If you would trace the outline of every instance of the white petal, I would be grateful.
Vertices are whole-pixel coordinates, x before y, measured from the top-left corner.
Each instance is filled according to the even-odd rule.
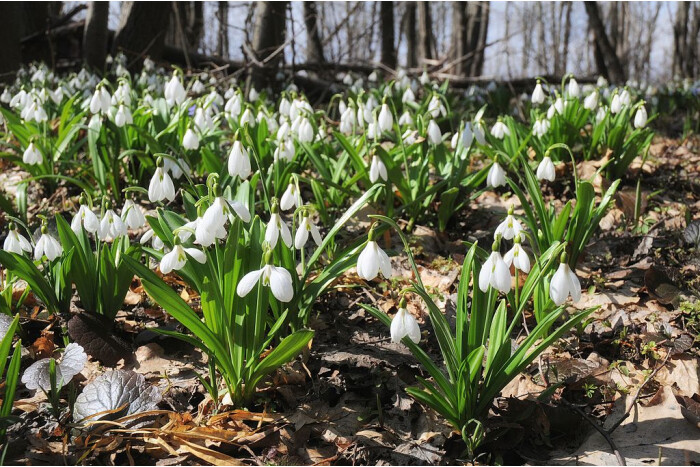
[[[557,306],[563,304],[566,300],[569,293],[568,287],[569,287],[568,281],[566,275],[566,265],[561,263],[557,271],[553,276],[550,283],[550,297]]]
[[[264,270],[260,269],[258,270],[252,271],[245,275],[240,281],[236,289],[237,293],[240,297],[245,297],[253,288],[259,280]]]
[[[357,272],[359,277],[366,280],[373,280],[377,275],[380,268],[376,242],[370,241],[366,246],[359,256],[357,264]]]
[[[292,300],[293,296],[293,287],[291,274],[285,268],[279,267],[273,267],[270,276],[270,288],[274,296],[280,301],[286,303]]]
[[[572,299],[574,303],[578,302],[581,298],[581,287],[580,282],[578,278],[574,272],[569,268],[568,272],[567,277],[569,284],[569,289]]]
[[[163,256],[160,263],[160,269],[163,274],[168,274],[174,269],[179,269],[175,267],[178,265],[178,253],[176,248]]]
[[[204,252],[198,249],[194,248],[184,248],[185,252],[193,258],[193,259],[201,264],[205,264],[206,262],[206,256]]]
[[[483,265],[480,271],[479,278],[479,287],[482,292],[487,292],[489,287],[493,270],[493,264],[490,256]]]
[[[292,244],[292,240],[291,233],[288,227],[284,221],[280,219],[279,221],[280,231],[282,238],[283,242],[289,247],[291,248]]]

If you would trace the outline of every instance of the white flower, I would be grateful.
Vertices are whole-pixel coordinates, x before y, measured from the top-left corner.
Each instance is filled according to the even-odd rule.
[[[512,263],[515,268],[527,274],[530,270],[530,260],[525,250],[522,248],[520,243],[516,241],[513,246],[512,249],[507,252],[504,257],[504,261],[509,268]]]
[[[615,94],[612,99],[610,106],[610,110],[612,114],[616,114],[622,110],[623,104],[619,94]]]
[[[597,90],[595,90],[584,99],[584,104],[583,102],[584,109],[590,110],[591,111],[595,109],[597,107],[598,103],[599,95]]]
[[[369,178],[372,183],[377,182],[380,178],[384,181],[387,181],[388,177],[387,170],[385,165],[377,155],[374,155],[371,162],[369,174]]]
[[[71,381],[73,377],[80,373],[84,367],[87,360],[87,356],[83,348],[78,343],[70,343],[66,347],[63,355],[61,359],[55,362],[55,381],[56,387],[60,389]],[[25,370],[21,380],[29,390],[33,390],[40,389],[47,393],[51,390],[50,364],[51,358],[45,358],[35,362]]]
[[[186,97],[186,92],[181,82],[175,73],[174,73],[170,81],[166,85],[164,91],[164,96],[169,106],[170,105],[177,104],[178,106],[183,103]]]
[[[512,213],[512,207],[505,220],[498,225],[494,233],[494,238],[497,238],[498,235],[501,235],[503,239],[508,240],[512,239],[521,232],[523,231],[522,224],[517,220]]]
[[[193,248],[184,248],[177,241],[174,246],[173,250],[163,256],[160,263],[160,269],[163,274],[167,274],[174,270],[180,270],[186,265],[187,259],[187,255],[191,256],[196,261],[202,264],[206,264],[206,257],[203,251]]]
[[[511,280],[510,271],[508,267],[498,251],[492,251],[492,253],[483,265],[479,275],[479,287],[482,292],[487,292],[490,286],[504,293],[510,292],[511,288]]]
[[[32,247],[28,240],[14,228],[10,228],[10,230],[3,244],[3,250],[21,255],[23,251],[26,252],[32,252]]]
[[[152,229],[148,229],[142,236],[140,240],[140,244],[145,245],[149,241],[151,241],[152,246],[155,250],[159,251],[163,250],[164,246],[163,241],[159,237],[155,235],[154,231]]]
[[[550,296],[555,304],[558,306],[564,303],[569,295],[571,295],[573,302],[578,302],[581,297],[581,286],[579,280],[567,263],[561,262],[558,269],[551,279],[550,286]]]
[[[400,117],[398,122],[399,126],[404,126],[409,125],[407,126],[412,126],[414,122],[412,117],[410,113],[408,111],[404,111],[404,112]]]
[[[121,128],[126,124],[132,124],[133,120],[132,116],[129,110],[124,105],[120,105],[116,114],[115,113],[114,121],[116,126]]]
[[[292,300],[294,291],[291,274],[284,267],[277,267],[271,264],[267,264],[262,268],[248,273],[242,278],[237,287],[237,294],[241,297],[245,297],[260,280],[262,285],[270,288],[275,298],[281,302],[287,303]]]
[[[183,147],[188,150],[195,150],[199,148],[200,141],[196,133],[189,127],[183,137],[182,144]]]
[[[547,180],[551,182],[555,180],[555,168],[553,162],[549,156],[545,156],[539,164],[537,168],[536,174],[537,180]]]
[[[542,104],[545,100],[545,94],[542,85],[538,82],[535,87],[534,92],[533,90],[531,101],[533,105],[538,105]]]
[[[276,208],[273,204],[273,211],[270,220],[267,225],[265,233],[265,241],[274,249],[277,243],[279,236],[281,235],[283,242],[290,248],[292,244],[292,239],[290,230],[279,214],[276,210]]]
[[[568,96],[572,98],[578,98],[580,95],[580,87],[576,80],[572,77],[569,82],[568,84],[567,91]]]
[[[442,139],[442,135],[441,131],[439,127],[434,120],[430,120],[427,130],[428,140],[430,143],[436,145],[441,143]]]
[[[402,103],[411,103],[415,102],[415,95],[409,86],[404,92],[401,99]]]
[[[280,209],[283,211],[287,211],[295,207],[299,207],[302,203],[301,197],[298,189],[295,183],[289,183],[287,188],[283,194],[280,200]]]
[[[506,173],[498,163],[494,162],[489,171],[487,177],[487,186],[495,188],[506,184]]]
[[[189,174],[191,170],[189,166],[185,160],[180,158],[174,159],[169,157],[163,158],[163,168],[165,172],[169,171],[173,179],[178,179],[185,173]]]
[[[322,242],[322,238],[317,226],[312,222],[308,216],[304,216],[299,225],[294,240],[294,246],[298,249],[302,249],[308,241],[309,232],[317,246],[321,246]]]
[[[226,199],[222,196],[218,196],[205,212],[201,219],[197,223],[195,231],[195,243],[205,246],[212,245],[217,238],[224,238],[226,234],[224,228],[229,216],[235,214],[246,223],[250,221],[251,217],[249,210],[240,202]]]
[[[395,343],[399,343],[404,337],[408,336],[410,340],[416,344],[420,342],[421,335],[419,326],[416,319],[406,309],[402,307],[398,311],[393,318],[390,326],[391,340]]]
[[[605,107],[602,107],[598,108],[595,119],[596,119],[596,123],[599,123],[606,117],[607,113],[606,109]]]
[[[473,129],[473,133],[476,140],[478,144],[482,145],[486,145],[487,143],[485,138],[485,134],[483,126],[481,122],[477,121],[478,122],[474,122]]]
[[[31,165],[41,164],[43,161],[43,157],[40,151],[36,147],[32,141],[24,152],[23,155],[23,163]]]
[[[95,234],[99,228],[100,222],[96,214],[90,210],[88,206],[82,203],[78,212],[71,221],[71,228],[77,235],[81,232],[81,228],[83,228],[88,232]]]
[[[358,258],[357,267],[357,272],[359,277],[368,281],[373,280],[380,271],[385,278],[391,277],[393,272],[390,260],[388,256],[378,245],[376,241],[370,239]]]
[[[382,105],[378,118],[379,131],[384,132],[392,131],[391,130],[393,126],[393,116],[390,110],[388,105],[386,103]]]
[[[444,116],[446,115],[446,110],[440,99],[434,94],[429,103],[428,108],[428,112],[433,116],[431,117],[436,118],[441,115]]]
[[[545,119],[541,119],[536,121],[533,125],[533,132],[532,130],[533,135],[540,137],[544,136],[550,128],[550,124],[549,120]]]
[[[128,235],[127,228],[122,220],[112,209],[108,209],[105,213],[100,223],[100,226],[97,232],[98,237],[100,240],[115,239],[120,236],[124,236]]]
[[[648,117],[647,112],[644,105],[641,105],[637,110],[634,120],[634,127],[639,129],[645,127],[647,122]]]
[[[291,138],[286,140],[281,140],[278,145],[274,152],[273,157],[275,161],[282,159],[290,162],[293,160],[295,153],[294,141]]]
[[[124,203],[122,210],[122,219],[128,228],[133,229],[137,229],[141,227],[146,224],[146,220],[144,215],[140,207],[131,200],[127,199]]]
[[[34,251],[34,260],[40,260],[45,255],[50,262],[62,254],[63,249],[59,242],[52,236],[48,233],[46,228],[42,226],[42,234],[38,242],[36,243]]]
[[[631,95],[628,89],[623,89],[623,90],[620,94],[620,100],[621,104],[623,107],[627,107],[631,105]]]
[[[355,111],[349,106],[342,114],[340,119],[339,130],[342,133],[348,135],[352,133],[356,124]]]
[[[503,122],[499,120],[493,126],[491,130],[491,134],[498,139],[503,139],[506,135],[510,137],[510,130]]]
[[[297,135],[299,142],[305,143],[309,143],[313,141],[314,137],[314,130],[308,118],[303,117],[300,122],[298,129]]]
[[[171,178],[165,170],[161,167],[157,167],[151,180],[149,186],[148,194],[150,202],[157,202],[166,199],[172,201],[175,197],[175,189]]]
[[[245,179],[249,177],[251,173],[251,166],[249,156],[247,150],[242,145],[240,141],[234,141],[228,160],[228,168],[229,174],[233,177],[239,176],[241,179]]]

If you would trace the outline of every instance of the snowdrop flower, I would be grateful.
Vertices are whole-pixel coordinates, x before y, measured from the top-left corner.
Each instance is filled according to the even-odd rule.
[[[284,267],[277,267],[272,264],[272,252],[268,251],[265,256],[266,265],[262,269],[251,271],[242,278],[237,287],[237,293],[240,297],[244,297],[249,294],[256,284],[260,281],[263,286],[269,287],[274,297],[281,302],[286,303],[291,301],[293,297],[293,284],[291,274]]]
[[[416,319],[408,311],[405,307],[405,300],[402,299],[398,310],[392,320],[390,328],[391,340],[395,343],[400,343],[404,337],[408,337],[413,343],[418,344],[420,341],[421,335],[419,326]]]
[[[34,260],[41,260],[45,255],[50,262],[62,254],[63,250],[60,244],[53,236],[49,234],[46,225],[42,225],[41,230],[41,236],[34,248]]]
[[[241,99],[239,94],[235,94],[225,103],[224,110],[228,118],[235,119],[239,116],[241,111],[242,105]]]
[[[314,137],[314,130],[308,118],[304,117],[301,121],[299,125],[298,132],[297,136],[299,141],[303,143],[309,143],[313,141]]]
[[[498,239],[499,236],[507,240],[513,239],[516,236],[523,230],[521,223],[513,216],[514,208],[511,206],[508,211],[508,213],[505,220],[499,224],[494,234],[494,238]]]
[[[160,263],[160,269],[163,274],[168,274],[174,270],[179,270],[185,267],[187,260],[187,255],[191,256],[196,261],[202,264],[206,264],[206,257],[203,251],[193,248],[186,248],[181,246],[179,237],[177,235],[174,239],[174,243],[173,250],[163,256]]]
[[[499,120],[493,126],[491,130],[491,134],[498,139],[503,139],[506,135],[510,136],[510,130],[503,122]]]
[[[100,240],[115,239],[121,236],[127,236],[128,234],[126,225],[118,215],[113,210],[109,208],[109,203],[107,203],[105,213],[101,220],[97,235]]]
[[[12,97],[10,93],[8,88],[5,88],[3,92],[0,96],[0,102],[1,102],[5,104],[9,104],[12,99]]]
[[[404,125],[412,126],[414,122],[410,113],[411,112],[405,111],[404,112],[400,117],[398,122],[399,126],[406,126]]]
[[[135,204],[131,199],[126,199],[122,211],[122,219],[128,228],[133,229],[137,229],[141,227],[146,224],[146,220],[144,215],[139,205]]]
[[[40,151],[36,147],[33,142],[31,142],[26,149],[23,154],[23,163],[31,165],[35,165],[43,163],[43,157]]]
[[[553,182],[555,178],[555,168],[553,162],[549,156],[545,156],[539,164],[537,168],[536,174],[537,180],[548,180],[549,182]]]
[[[439,98],[434,94],[429,103],[428,108],[428,114],[429,112],[434,119],[441,115],[446,117],[446,109]]]
[[[108,114],[111,107],[111,97],[109,93],[105,87],[101,85],[98,85],[94,92],[89,104],[89,109],[91,113],[96,114],[100,114],[104,115]]]
[[[370,281],[377,277],[379,271],[386,278],[390,278],[393,273],[391,263],[388,256],[378,245],[374,238],[375,232],[372,228],[369,234],[367,244],[359,256],[357,264],[357,273],[359,277],[365,280]]]
[[[411,103],[415,102],[415,95],[409,86],[404,92],[401,99],[402,103]]]
[[[402,136],[403,141],[406,146],[410,146],[414,144],[417,140],[418,137],[417,130],[415,130],[407,129]]]
[[[623,89],[623,90],[620,94],[620,102],[623,107],[627,107],[631,105],[631,95],[628,89]]]
[[[583,103],[584,109],[590,110],[591,111],[595,109],[596,108],[598,104],[599,94],[597,90],[595,90],[585,98]]]
[[[579,301],[581,297],[581,286],[578,278],[566,262],[566,254],[564,253],[561,258],[559,268],[553,276],[550,283],[550,296],[557,307],[564,303],[570,294],[574,303]]]
[[[545,94],[543,88],[541,84],[538,79],[538,81],[532,94],[532,96],[531,101],[533,105],[537,106],[545,102]]]
[[[152,202],[162,201],[165,199],[172,201],[176,195],[174,186],[171,178],[165,170],[161,159],[159,157],[158,165],[150,182],[148,191],[149,199]]]
[[[9,231],[7,236],[3,244],[3,250],[20,255],[24,252],[32,252],[32,247],[28,240],[24,236],[18,232],[14,223],[10,222],[9,227]]]
[[[430,120],[428,124],[427,133],[428,138],[427,138],[430,143],[436,145],[442,143],[442,135],[441,131],[439,127],[434,120]]]
[[[116,114],[115,113],[114,121],[116,126],[121,128],[126,124],[133,124],[133,118],[128,108],[123,105],[120,105]]]
[[[598,108],[595,119],[596,121],[596,123],[600,123],[606,116],[607,115],[607,111],[605,107],[602,107]]]
[[[250,108],[246,108],[243,112],[240,118],[240,126],[249,125],[247,126],[252,127],[255,125],[256,121],[253,113]]]
[[[183,136],[182,145],[185,149],[190,150],[198,150],[200,142],[198,137],[194,131],[190,128],[188,128]]]
[[[356,124],[355,111],[351,107],[347,107],[342,114],[340,119],[339,130],[342,133],[348,135],[352,133]]]
[[[280,201],[280,209],[283,211],[287,211],[295,207],[301,206],[302,202],[300,194],[298,188],[296,184],[290,181],[287,188],[283,194]]]
[[[487,177],[487,186],[494,188],[501,186],[506,184],[506,173],[498,163],[499,162],[494,162],[489,171]]]
[[[493,243],[493,249],[491,254],[482,267],[479,274],[479,287],[482,292],[487,292],[490,286],[506,294],[510,292],[511,288],[511,278],[509,269],[498,250],[498,246],[500,243],[500,237]]]
[[[185,160],[180,158],[174,159],[167,156],[163,161],[163,167],[164,171],[169,172],[174,179],[178,179],[185,173],[189,174],[191,170],[189,166]]]
[[[427,71],[424,71],[421,75],[419,79],[420,83],[424,86],[430,83],[430,79],[428,74]]]
[[[388,104],[384,103],[381,108],[377,121],[380,132],[388,132],[392,130],[393,124],[393,116],[390,110]]]
[[[530,270],[530,260],[525,250],[521,246],[521,239],[519,234],[515,238],[515,242],[511,250],[506,253],[504,257],[504,261],[509,268],[512,264],[514,268],[528,274]]]
[[[280,236],[287,247],[291,247],[292,241],[291,233],[288,227],[281,217],[278,211],[279,207],[275,199],[271,207],[271,216],[266,228],[265,235],[265,241],[269,244],[270,248],[274,249]]]
[[[291,139],[286,140],[281,140],[278,145],[274,152],[273,157],[275,161],[282,159],[290,162],[293,160],[295,153],[294,141]]]
[[[473,127],[473,134],[478,144],[482,145],[486,145],[487,143],[485,137],[485,132],[482,124],[481,121],[475,121]]]
[[[251,166],[249,156],[247,150],[242,145],[240,141],[236,140],[234,142],[229,155],[228,164],[228,173],[233,177],[237,176],[243,180],[248,178],[251,174]]]
[[[369,178],[371,183],[376,183],[380,179],[383,181],[387,181],[388,177],[386,166],[383,162],[377,155],[373,155],[373,157],[370,165]]]
[[[637,110],[635,115],[634,122],[634,127],[638,129],[646,126],[647,121],[648,117],[647,112],[645,108],[644,103],[642,103]]]
[[[164,96],[168,104],[168,105],[172,106],[173,104],[180,105],[183,103],[186,97],[186,92],[182,83],[175,72],[169,82],[165,85],[164,92]]]
[[[89,207],[86,203],[84,195],[81,195],[80,200],[80,207],[77,214],[73,218],[71,222],[71,228],[77,236],[78,236],[83,228],[90,233],[96,233],[99,228],[100,222],[97,216]]]
[[[302,249],[306,244],[310,233],[317,246],[321,246],[322,242],[323,241],[317,226],[313,223],[307,215],[303,217],[297,229],[294,240],[294,245],[296,249]]]
[[[225,231],[224,227],[230,216],[235,214],[244,222],[248,223],[252,217],[247,207],[237,201],[225,199],[222,195],[218,184],[214,184],[213,191],[215,198],[211,205],[207,208],[201,220],[197,222],[195,233],[195,242],[205,247],[213,244],[216,239],[225,237]]]
[[[610,110],[612,114],[616,114],[620,112],[622,110],[623,104],[621,100],[620,95],[616,93],[613,97],[610,106]]]
[[[568,84],[567,91],[567,95],[571,98],[578,98],[580,95],[580,87],[576,80],[572,77],[569,82]]]
[[[533,125],[533,132],[532,132],[534,136],[541,137],[545,135],[550,128],[550,124],[549,120],[545,119],[541,119],[536,121]]]
[[[159,251],[163,250],[165,246],[163,242],[159,237],[155,235],[154,231],[152,229],[148,229],[142,236],[140,240],[140,244],[145,245],[149,241],[151,241],[152,246],[155,250]]]
[[[55,383],[57,388],[61,388],[69,383],[73,377],[80,373],[84,367],[87,361],[87,356],[83,348],[78,343],[70,343],[66,347],[61,359],[55,362]],[[21,380],[29,390],[33,390],[40,389],[47,394],[52,388],[50,372],[51,358],[45,358],[35,362],[25,370]]]

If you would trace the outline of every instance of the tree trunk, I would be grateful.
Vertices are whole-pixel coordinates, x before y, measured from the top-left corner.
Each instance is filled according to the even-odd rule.
[[[407,68],[414,68],[418,66],[417,53],[416,30],[416,2],[407,2],[405,5],[404,25],[403,29],[407,42],[406,51],[406,64]]]
[[[565,73],[568,69],[568,63],[570,40],[571,25],[572,9],[572,1],[568,1],[564,3],[566,8],[565,19],[564,31],[563,46],[563,56],[562,60],[563,64],[563,72]]]
[[[674,24],[674,42],[673,71],[674,75],[685,76],[686,72],[686,61],[688,57],[687,52],[688,28],[688,24],[690,13],[690,9],[692,5],[690,2],[679,2],[677,6],[676,16]]]
[[[421,60],[433,59],[433,44],[432,29],[431,6],[429,1],[422,1],[418,3],[418,53]]]
[[[283,55],[278,49],[285,43],[286,29],[286,10],[289,2],[260,1],[256,4],[254,17],[253,48],[256,60],[260,62],[265,62],[265,67],[275,69],[281,61]],[[254,67],[251,77],[257,83],[266,84],[266,78],[262,72],[258,67]],[[271,56],[276,53],[274,57]]]
[[[611,45],[609,38],[604,25],[600,17],[597,1],[585,1],[584,4],[589,19],[589,23],[595,37],[595,45],[601,58],[605,65],[605,70],[599,70],[600,73],[605,75],[613,83],[625,83],[625,74],[619,59]]]
[[[394,6],[392,1],[383,1],[381,4],[380,14],[381,20],[381,63],[394,71],[397,67],[397,60],[395,44],[394,17]]]
[[[88,5],[87,13],[83,35],[83,56],[85,64],[90,67],[97,70],[103,70],[108,44],[108,32],[109,2],[95,1],[91,1]]]
[[[323,63],[325,62],[322,42],[320,36],[320,31],[318,15],[316,3],[312,1],[303,2],[304,19],[307,33],[306,54],[306,58],[308,62],[317,63]]]
[[[482,74],[484,59],[484,51],[488,29],[489,11],[489,2],[469,2],[467,8],[467,16],[468,20],[467,33],[467,44],[466,53],[470,54],[464,63],[466,75],[471,77],[478,76]]]
[[[156,60],[161,57],[172,8],[171,2],[157,2],[127,1],[121,4],[120,22],[115,33],[113,48],[113,54],[121,50],[128,56],[135,59],[136,66],[140,67],[144,57],[149,56]]]
[[[217,14],[218,20],[217,54],[222,57],[227,58],[229,55],[229,46],[228,23],[228,19],[229,5],[227,1],[219,1]]]
[[[3,44],[0,48],[0,73],[6,73],[16,71],[19,69],[22,62],[21,46],[22,24],[22,4],[15,2],[0,2],[0,15],[5,21],[4,27],[0,29],[0,44]],[[5,79],[9,81],[14,80],[14,76],[8,75]]]
[[[456,1],[452,3],[453,10],[452,19],[453,23],[452,28],[452,59],[455,63],[452,69],[452,73],[459,76],[466,76],[465,57],[467,53],[467,15],[465,2]]]
[[[487,2],[480,2],[480,23],[478,41],[475,50],[475,66],[472,71],[472,76],[481,76],[483,73],[483,68],[485,57],[485,52],[488,29],[490,13],[490,4]]]

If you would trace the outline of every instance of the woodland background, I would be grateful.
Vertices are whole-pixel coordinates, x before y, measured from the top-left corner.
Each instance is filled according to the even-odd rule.
[[[164,64],[172,63],[192,69],[214,66],[231,73],[251,75],[263,81],[276,76],[281,67],[289,74],[331,79],[341,71],[369,72],[376,67],[390,72],[401,68],[417,72],[428,71],[435,78],[450,78],[455,85],[487,79],[510,80],[537,76],[560,77],[569,72],[585,77],[605,76],[611,82],[659,83],[674,78],[697,77],[700,65],[697,55],[700,37],[700,2],[433,2],[44,2],[0,2],[0,71],[6,79],[23,64],[39,59],[58,69],[72,69],[84,64],[102,70],[107,56],[123,50],[131,68],[138,68],[146,56]]]

